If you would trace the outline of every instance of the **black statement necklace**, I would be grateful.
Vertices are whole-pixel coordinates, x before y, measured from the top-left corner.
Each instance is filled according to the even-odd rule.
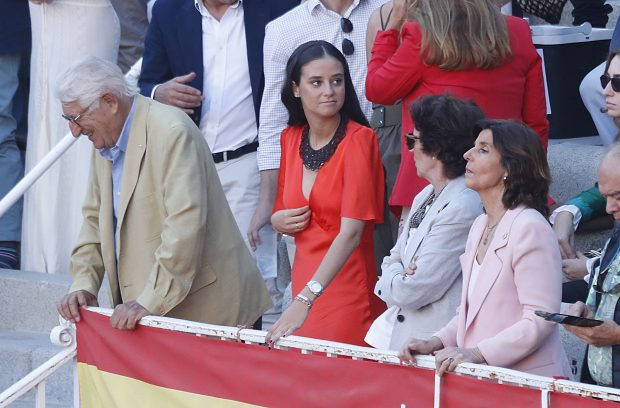
[[[310,144],[309,135],[309,125],[306,125],[303,130],[299,149],[299,153],[305,167],[312,171],[318,171],[334,154],[339,144],[344,138],[348,118],[341,116],[340,122],[331,140],[324,146],[317,150],[313,149]]]

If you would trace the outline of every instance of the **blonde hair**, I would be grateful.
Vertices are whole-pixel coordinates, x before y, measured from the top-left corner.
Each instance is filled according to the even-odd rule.
[[[507,25],[505,20],[498,7],[489,0],[414,0],[409,9],[409,16],[420,24],[422,32],[421,57],[424,62],[429,65],[435,65],[447,71],[467,70],[475,67],[481,69],[492,69],[501,65],[512,56]]]

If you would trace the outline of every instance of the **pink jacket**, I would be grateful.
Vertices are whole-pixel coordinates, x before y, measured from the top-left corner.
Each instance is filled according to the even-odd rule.
[[[463,275],[463,286],[460,306],[455,317],[435,335],[440,338],[446,347],[452,346],[472,348],[477,346],[489,365],[503,367],[544,376],[562,376],[571,377],[569,365],[560,339],[559,328],[555,323],[548,322],[534,314],[535,310],[559,312],[561,300],[561,258],[557,241],[549,224],[538,211],[520,206],[513,210],[508,210],[496,229],[494,237],[485,255],[473,294],[471,304],[467,304],[467,296],[473,261],[479,244],[487,225],[487,215],[483,214],[477,218],[470,231],[464,254],[460,257]]]

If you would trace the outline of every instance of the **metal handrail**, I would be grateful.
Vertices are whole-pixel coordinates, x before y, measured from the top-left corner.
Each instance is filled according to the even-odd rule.
[[[1,393],[0,394],[0,408],[4,408],[19,398],[32,389],[36,387],[36,408],[44,408],[46,403],[45,394],[45,383],[47,378],[65,364],[74,360],[76,356],[76,341],[74,326],[61,319],[61,325],[54,328],[50,334],[50,339],[53,344],[66,347],[65,349],[58,353]],[[77,398],[77,393],[74,396],[74,402],[75,408],[79,406]],[[74,390],[77,390],[77,382],[74,382]]]

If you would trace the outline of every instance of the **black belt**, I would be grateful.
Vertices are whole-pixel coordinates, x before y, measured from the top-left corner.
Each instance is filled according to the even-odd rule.
[[[227,151],[220,152],[211,154],[215,163],[225,162],[233,159],[238,158],[246,154],[257,151],[258,145],[259,145],[257,141],[246,145],[245,145],[235,150]]]
[[[388,106],[386,105],[374,105],[371,120],[370,122],[373,129],[385,127],[396,126],[401,125],[402,117],[401,103],[399,100],[396,104]]]

